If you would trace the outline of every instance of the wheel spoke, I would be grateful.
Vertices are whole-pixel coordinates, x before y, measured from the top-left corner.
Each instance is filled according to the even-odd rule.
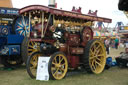
[[[57,63],[53,62],[51,63],[54,65]]]
[[[94,44],[93,47],[94,51],[96,48],[96,44]]]
[[[64,69],[63,71],[61,67],[59,70],[61,73],[61,75],[64,71]]]
[[[55,67],[51,67],[52,72],[53,71],[57,69]]]
[[[35,62],[38,62],[38,58],[35,58]]]
[[[33,64],[33,61],[31,59],[30,64],[34,65]]]
[[[97,50],[96,49],[96,45],[94,43],[94,54],[95,54]]]
[[[63,72],[65,70],[62,66],[61,69]]]
[[[94,55],[93,51],[91,50],[93,49],[90,49],[90,53],[93,55]]]
[[[91,67],[95,66],[94,65],[94,60],[92,60],[91,63]]]
[[[96,48],[97,51],[101,46],[99,44]]]
[[[52,74],[55,76],[59,70],[59,68],[57,68],[55,72]]]
[[[33,49],[28,49],[28,51],[33,51]]]
[[[98,54],[97,56],[104,56],[103,52],[102,54]]]
[[[100,53],[100,50],[98,50],[95,52],[96,56]]]
[[[62,64],[60,65],[62,66],[66,65],[64,64],[66,63]]]
[[[31,45],[29,45],[29,47],[34,49],[35,48]]]
[[[95,65],[92,66],[93,70],[97,70],[96,69]]]
[[[34,62],[31,62],[32,67],[35,69],[37,66],[38,65]]]
[[[31,59],[34,61],[35,61],[37,56],[35,56]]]
[[[59,64],[61,64],[61,62],[65,59],[61,58],[61,61],[60,59]]]
[[[31,41],[30,42],[30,43],[33,47],[34,43]]]
[[[97,64],[101,67],[102,66],[99,62],[95,61],[96,65]]]
[[[35,69],[34,66],[31,66],[30,69]]]
[[[33,76],[36,76],[36,71],[37,73],[36,68],[32,67],[31,67],[30,68],[31,72]]]
[[[56,58],[54,59],[55,63],[57,63],[57,59]]]
[[[60,64],[61,57],[59,54],[58,58],[59,56],[59,62]]]
[[[95,58],[99,61],[101,61],[101,59],[97,57]]]
[[[95,58],[95,56],[94,56],[88,58],[91,60]]]

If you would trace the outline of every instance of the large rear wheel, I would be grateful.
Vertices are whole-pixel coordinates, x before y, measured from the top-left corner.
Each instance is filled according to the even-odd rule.
[[[84,66],[87,71],[87,72],[91,72],[97,74],[101,73],[104,69],[106,62],[106,51],[103,43],[99,40],[95,40],[97,39],[93,40],[90,40],[87,44],[85,48],[85,52],[83,58],[84,62],[83,60],[84,64]]]
[[[64,53],[60,52],[56,52],[58,53],[53,54],[50,59],[49,61],[48,68],[49,74],[51,79],[58,80],[63,79],[65,77],[68,70],[68,62],[66,57]]]
[[[36,78],[37,68],[38,62],[38,58],[43,55],[39,52],[35,52],[33,53],[32,54],[32,55],[28,57],[27,64],[26,63],[27,71],[28,73],[31,78]]]
[[[33,53],[39,51],[39,47],[38,43],[33,41],[28,41],[30,40],[26,37],[25,37],[22,43],[22,48],[21,46],[22,52],[22,56],[25,63],[27,62],[28,56],[29,56]]]

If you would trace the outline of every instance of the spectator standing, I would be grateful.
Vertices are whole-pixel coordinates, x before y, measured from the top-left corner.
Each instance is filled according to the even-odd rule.
[[[115,40],[115,49],[118,49],[119,41],[119,39],[117,37]]]
[[[109,54],[109,50],[110,40],[108,37],[105,41],[105,45],[107,53],[108,54]]]

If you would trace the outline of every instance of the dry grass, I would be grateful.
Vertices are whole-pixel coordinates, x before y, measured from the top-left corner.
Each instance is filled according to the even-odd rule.
[[[106,70],[102,73],[98,75],[85,73],[81,72],[72,72],[74,73],[69,72],[65,79],[59,80],[60,81],[55,80],[51,80],[47,82],[43,81],[36,81],[35,79],[31,79],[28,75],[26,71],[25,66],[22,66],[14,70],[10,71],[4,70],[0,70],[0,85],[128,85],[128,70],[127,68],[121,69],[117,67],[113,67],[108,70]],[[121,48],[118,50],[116,50],[112,48],[111,49],[110,55],[107,56],[111,56],[114,57],[119,55],[120,51],[122,51],[125,49]]]
[[[119,49],[111,48],[110,49],[110,55],[106,55],[109,56],[110,56],[114,58],[115,57],[119,56],[120,54],[120,52],[124,52],[125,49],[121,47],[117,48]]]

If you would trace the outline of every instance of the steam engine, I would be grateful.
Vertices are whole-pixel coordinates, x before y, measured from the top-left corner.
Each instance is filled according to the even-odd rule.
[[[80,61],[79,56],[83,54],[84,52],[84,48],[85,44],[81,44],[84,42],[81,40],[83,35],[82,30],[86,29],[84,28],[77,27],[71,28],[68,27],[66,28],[57,27],[53,33],[52,36],[50,35],[51,36],[47,35],[46,37],[50,36],[49,37],[49,39],[47,38],[47,39],[43,39],[44,42],[42,44],[41,42],[40,49],[44,56],[45,55],[50,55],[58,51],[64,52],[66,54],[70,64],[68,65],[72,65],[69,67],[76,68],[77,68]],[[52,39],[51,40],[49,43],[48,40]]]

